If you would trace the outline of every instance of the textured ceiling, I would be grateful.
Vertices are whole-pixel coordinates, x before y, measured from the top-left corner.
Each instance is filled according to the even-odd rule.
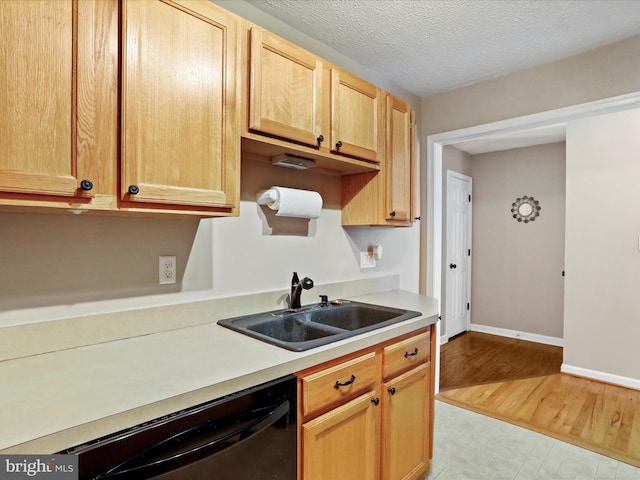
[[[329,46],[373,71],[381,74],[410,92],[423,97],[573,55],[640,34],[640,0],[248,0],[252,5]]]

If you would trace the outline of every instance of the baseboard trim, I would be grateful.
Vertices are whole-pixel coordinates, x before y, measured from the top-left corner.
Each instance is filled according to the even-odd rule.
[[[561,347],[563,346],[563,339],[561,338],[542,335],[495,327],[476,324],[470,324],[470,331],[485,333],[506,337],[513,338]]]
[[[561,366],[561,372],[604,382],[637,390],[640,390],[640,380],[599,371],[587,369],[570,365],[563,363]]]
[[[448,343],[449,338],[445,335],[441,335],[440,338],[440,345],[444,345],[444,344]]]

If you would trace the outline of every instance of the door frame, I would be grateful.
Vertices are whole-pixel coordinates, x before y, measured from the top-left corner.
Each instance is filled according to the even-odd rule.
[[[441,301],[442,263],[442,222],[443,210],[442,187],[442,147],[472,140],[487,138],[542,127],[566,123],[570,121],[591,116],[636,108],[640,105],[640,91],[632,93],[543,112],[498,121],[426,136],[426,184],[426,194],[422,201],[422,210],[427,221],[422,223],[421,236],[421,245],[424,255],[420,267],[420,292]],[[439,340],[436,344],[435,361],[435,392],[439,392],[440,346]],[[436,335],[442,342],[441,323],[436,322]]]
[[[446,170],[446,176],[447,180],[446,185],[446,190],[443,194],[443,200],[448,193],[450,179],[455,178],[463,181],[467,181],[469,186],[469,195],[472,196],[472,177],[466,175],[452,170]],[[445,330],[442,334],[441,343],[446,343],[451,336],[447,331],[446,327],[449,321],[449,313],[446,309],[447,302],[446,301],[447,290],[445,289],[441,304],[443,318],[446,319],[445,326]],[[473,212],[472,203],[470,200],[469,205],[469,212],[467,222],[467,227],[466,244],[471,250],[472,240],[472,216]],[[471,280],[472,258],[471,254],[468,259],[466,278],[468,288],[466,301],[470,304],[471,296]],[[446,268],[446,264],[448,256],[448,241],[443,247],[443,260],[445,265],[443,267],[443,284],[448,286],[448,277],[451,271]],[[445,222],[443,226],[443,231],[448,233],[450,217],[450,210],[449,203],[446,201],[446,215],[444,216]],[[466,331],[470,326],[471,311],[469,307],[466,314]]]

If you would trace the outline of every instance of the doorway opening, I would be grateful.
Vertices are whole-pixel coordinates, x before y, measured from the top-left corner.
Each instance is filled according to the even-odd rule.
[[[569,121],[576,119],[635,108],[640,104],[640,91],[630,94],[525,116],[428,136],[426,140],[427,164],[426,172],[427,178],[427,187],[426,206],[422,207],[426,215],[426,229],[423,233],[423,241],[426,253],[425,258],[427,264],[423,266],[422,273],[426,294],[440,300],[442,305],[447,303],[442,294],[443,238],[443,176],[442,159],[443,147],[472,141],[487,142],[512,142],[510,148],[534,145],[548,142],[541,139],[553,132],[557,135],[558,129],[564,129]],[[439,390],[440,343],[436,341],[435,364],[436,376],[435,380],[436,392]],[[438,337],[443,340],[439,321],[436,330]]]

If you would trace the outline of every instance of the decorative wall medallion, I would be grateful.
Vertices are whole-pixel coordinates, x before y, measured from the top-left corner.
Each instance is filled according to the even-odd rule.
[[[517,199],[512,205],[511,211],[513,218],[520,222],[527,223],[536,219],[540,214],[541,207],[539,206],[539,202],[532,197],[526,195]]]

